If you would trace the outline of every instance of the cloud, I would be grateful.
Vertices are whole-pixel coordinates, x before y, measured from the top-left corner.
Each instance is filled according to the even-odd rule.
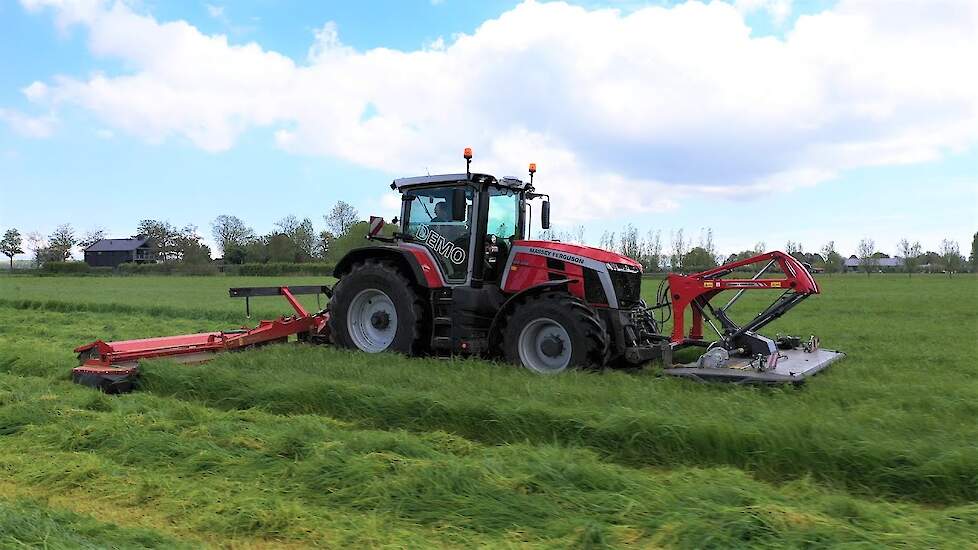
[[[224,7],[210,4],[205,4],[205,7],[210,17],[223,21],[225,21]]]
[[[122,73],[52,78],[35,98],[54,109],[73,104],[94,113],[107,128],[155,142],[179,137],[207,151],[227,151],[249,128],[268,128],[278,146],[296,154],[330,156],[398,175],[459,170],[459,148],[475,147],[477,169],[505,173],[522,172],[528,160],[539,163],[538,183],[542,190],[561,193],[561,217],[570,220],[672,209],[703,194],[738,197],[811,185],[856,167],[921,162],[974,146],[978,138],[978,73],[967,69],[978,55],[978,4],[969,0],[938,0],[924,4],[843,0],[830,10],[798,17],[783,37],[752,37],[743,14],[763,8],[775,15],[790,13],[790,2],[755,0],[653,6],[627,11],[527,1],[466,33],[411,52],[382,48],[360,51],[343,44],[338,27],[329,21],[316,30],[306,59],[297,61],[254,43],[231,44],[224,35],[207,35],[184,21],[161,22],[122,3],[23,0],[30,10],[52,10],[59,25],[80,25],[87,29],[89,48],[96,56],[124,61]]]
[[[29,138],[46,138],[52,136],[58,123],[57,117],[53,114],[49,114],[35,117],[14,110],[0,109],[0,121],[4,122],[16,133]]]

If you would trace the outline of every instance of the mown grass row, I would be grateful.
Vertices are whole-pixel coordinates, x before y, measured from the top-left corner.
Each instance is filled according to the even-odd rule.
[[[874,502],[826,490],[804,479],[778,488],[754,480],[736,469],[680,467],[670,471],[630,469],[608,463],[590,451],[543,444],[482,445],[441,431],[419,434],[361,429],[320,416],[280,416],[254,410],[226,412],[144,393],[111,398],[65,383],[0,374],[0,467],[6,479],[41,492],[86,494],[92,503],[129,507],[158,518],[159,523],[213,540],[220,535],[277,543],[401,545],[598,547],[623,545],[710,548],[859,545],[952,546],[970,541],[978,524],[975,505],[933,511],[917,505]]]
[[[978,501],[978,430],[973,422],[978,406],[966,393],[929,398],[913,395],[883,411],[878,408],[888,398],[874,399],[865,394],[835,395],[793,390],[768,391],[739,388],[705,388],[683,381],[624,374],[574,374],[557,380],[537,378],[509,368],[475,362],[450,364],[393,357],[369,357],[332,350],[292,347],[218,358],[214,363],[196,368],[150,363],[144,371],[145,390],[227,409],[261,408],[276,413],[319,413],[382,429],[443,430],[491,444],[527,441],[587,447],[612,460],[629,465],[728,465],[746,469],[764,479],[780,481],[806,476],[860,493],[938,503]],[[948,429],[941,426],[943,413],[963,423]],[[943,399],[945,404],[924,416],[921,411]]]
[[[880,358],[898,365],[906,359],[899,348],[889,348],[871,359],[854,355],[802,389],[764,390],[696,385],[685,381],[659,379],[652,375],[575,373],[542,379],[505,365],[461,361],[411,360],[395,356],[374,356],[333,350],[286,347],[224,356],[209,365],[194,367],[147,364],[144,369],[147,390],[227,409],[261,408],[280,414],[307,413],[330,415],[372,427],[451,431],[484,443],[537,442],[587,447],[611,460],[630,465],[729,465],[743,468],[764,479],[779,481],[809,475],[825,483],[867,494],[946,504],[978,500],[978,401],[978,379],[959,376],[966,364],[946,371],[936,366],[923,378],[918,372],[928,366],[881,371],[875,364]],[[159,326],[152,319],[134,318],[99,327],[100,315],[45,313],[33,320],[46,328],[38,330],[29,323],[0,323],[0,335],[23,344],[8,348],[7,355],[17,354],[17,361],[1,368],[9,372],[66,378],[70,363],[71,334],[82,330],[140,337]],[[195,330],[195,321],[172,321],[165,325],[175,333]]]
[[[42,548],[54,550],[98,549],[111,548],[144,549],[165,547],[176,549],[194,547],[176,539],[148,529],[138,528],[124,528],[97,520],[91,516],[50,508],[32,500],[20,498],[11,500],[0,499],[0,548]]]

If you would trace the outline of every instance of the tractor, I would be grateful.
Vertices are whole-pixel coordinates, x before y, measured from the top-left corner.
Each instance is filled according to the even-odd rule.
[[[775,340],[755,332],[820,290],[815,280],[800,261],[777,250],[694,274],[671,273],[660,283],[652,306],[642,298],[643,269],[639,262],[614,252],[582,245],[530,238],[534,204],[538,204],[540,229],[550,229],[550,197],[534,189],[535,164],[530,164],[528,181],[471,172],[472,150],[464,149],[465,173],[396,178],[389,187],[401,195],[400,215],[391,220],[394,231],[382,233],[386,222],[371,216],[366,244],[347,253],[335,266],[336,285],[230,288],[231,297],[284,296],[296,313],[249,329],[109,343],[98,341],[77,348],[82,365],[74,369],[75,380],[100,387],[128,387],[138,372],[137,360],[163,356],[197,363],[219,352],[285,341],[293,334],[302,342],[331,344],[370,353],[395,352],[410,356],[473,356],[504,360],[541,374],[556,374],[571,368],[637,368],[659,358],[665,374],[707,381],[772,384],[802,382],[844,355],[821,347],[817,337],[779,336]],[[744,325],[735,323],[728,311],[748,289],[781,291],[776,300]],[[328,294],[331,300],[323,311],[308,313],[295,298],[296,294]],[[708,349],[693,364],[673,365],[673,352],[692,345]],[[726,290],[736,293],[723,307],[715,307],[709,300]],[[764,266],[750,279],[732,275],[757,263]],[[715,340],[704,339],[704,321],[718,334]],[[775,267],[784,277],[764,277]],[[662,328],[669,319],[673,323],[668,335]],[[687,311],[692,321],[686,330]]]
[[[329,331],[335,345],[369,352],[394,351],[409,355],[468,355],[500,357],[539,373],[558,373],[569,368],[641,364],[668,351],[669,338],[661,336],[651,311],[640,296],[642,269],[638,262],[613,252],[573,244],[527,239],[532,219],[532,201],[539,200],[539,220],[542,230],[550,227],[550,197],[536,192],[533,183],[536,165],[529,165],[529,181],[470,172],[471,149],[464,151],[467,172],[395,179],[390,187],[401,195],[401,211],[392,237],[378,237],[380,221],[372,220],[369,246],[349,252],[335,268],[336,283],[330,303]]]

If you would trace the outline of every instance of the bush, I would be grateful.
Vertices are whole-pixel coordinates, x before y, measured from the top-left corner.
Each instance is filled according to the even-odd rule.
[[[41,273],[52,274],[65,274],[70,275],[83,274],[87,274],[91,269],[87,263],[81,262],[46,262],[41,269]]]
[[[330,263],[249,263],[248,264],[230,265],[224,265],[224,273],[228,275],[255,276],[307,275],[321,276],[331,276],[335,265]]]
[[[211,263],[201,264],[188,264],[180,262],[163,262],[165,263],[147,264],[139,264],[127,263],[121,264],[115,269],[119,274],[126,275],[175,275],[202,276],[217,275],[219,272],[217,266]]]

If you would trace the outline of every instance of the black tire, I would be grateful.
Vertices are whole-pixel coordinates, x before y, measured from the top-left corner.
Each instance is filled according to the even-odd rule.
[[[393,338],[383,351],[392,351],[410,355],[420,355],[426,347],[424,325],[425,303],[419,296],[410,280],[406,277],[394,266],[389,263],[371,259],[352,265],[351,271],[342,277],[335,287],[329,306],[330,315],[328,324],[333,343],[341,348],[362,349],[351,334],[348,319],[352,302],[362,291],[373,290],[383,292],[393,304],[396,314],[396,323]]]
[[[556,373],[571,368],[598,368],[604,365],[609,346],[608,335],[595,312],[581,300],[565,292],[551,290],[528,298],[515,305],[513,312],[509,314],[501,331],[505,356],[508,361],[539,373]],[[570,348],[569,360],[565,367],[555,367],[549,370],[541,370],[525,363],[520,353],[520,338],[531,327],[542,319],[555,324],[563,328],[568,339],[566,343],[560,342],[559,346],[562,351],[564,345],[569,344]]]

